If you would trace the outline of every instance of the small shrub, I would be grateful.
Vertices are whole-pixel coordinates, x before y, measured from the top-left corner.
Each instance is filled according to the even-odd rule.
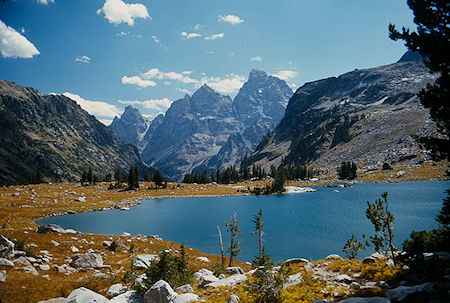
[[[215,276],[218,276],[225,273],[225,269],[222,263],[216,262],[211,265],[211,270]]]

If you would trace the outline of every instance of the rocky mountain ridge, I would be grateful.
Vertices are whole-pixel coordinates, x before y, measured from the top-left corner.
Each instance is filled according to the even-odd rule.
[[[0,81],[0,184],[28,183],[31,175],[39,170],[46,181],[70,181],[77,180],[83,171],[91,166],[97,175],[103,177],[108,172],[112,173],[115,168],[119,166],[126,170],[130,165],[138,165],[143,171],[144,165],[135,146],[122,143],[116,135],[93,116],[84,111],[76,102],[62,95],[42,95],[36,89],[23,87],[12,82]]]
[[[216,92],[206,84],[201,87],[191,96],[187,95],[183,98],[174,102],[164,116],[160,115],[152,121],[142,140],[130,139],[126,136],[130,134],[136,138],[136,127],[132,125],[124,128],[129,130],[126,135],[122,135],[121,129],[116,133],[127,142],[137,142],[137,146],[141,148],[141,156],[146,163],[157,167],[174,180],[181,180],[185,174],[195,170],[214,170],[219,166],[228,166],[237,164],[244,156],[251,153],[266,133],[273,130],[283,116],[288,100],[293,93],[284,81],[272,76],[261,70],[253,69],[250,73],[247,81],[233,100],[228,96],[224,96]],[[116,130],[119,118],[109,128]],[[132,110],[127,107],[127,112]]]
[[[427,152],[421,149],[411,136],[428,134],[436,132],[436,127],[429,115],[428,110],[423,108],[416,94],[429,83],[435,80],[437,76],[430,74],[420,58],[407,52],[397,63],[369,69],[357,70],[338,76],[307,83],[298,89],[290,100],[284,117],[273,133],[264,140],[250,157],[248,164],[256,163],[268,168],[272,165],[306,163],[322,169],[334,169],[343,161],[357,161],[360,167],[367,169],[379,167],[383,164],[413,159],[421,161],[429,159]]]

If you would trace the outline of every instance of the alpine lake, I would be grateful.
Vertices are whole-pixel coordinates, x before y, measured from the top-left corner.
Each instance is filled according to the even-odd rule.
[[[243,261],[251,261],[257,253],[257,236],[251,233],[254,229],[253,217],[261,208],[264,219],[264,245],[267,253],[276,261],[299,257],[315,260],[325,258],[328,254],[336,253],[343,256],[342,247],[353,233],[362,241],[362,235],[374,235],[374,227],[366,217],[367,201],[373,202],[380,197],[382,192],[388,192],[389,209],[395,217],[394,228],[394,244],[401,249],[403,241],[408,238],[411,232],[433,228],[438,226],[435,218],[442,206],[443,201],[450,186],[450,181],[410,181],[395,183],[373,183],[355,184],[345,188],[322,187],[313,187],[317,192],[296,193],[265,196],[246,196],[148,199],[126,211],[113,210],[66,215],[41,219],[37,223],[42,225],[52,223],[86,233],[120,235],[125,231],[131,234],[158,235],[165,239],[187,245],[208,254],[220,254],[217,226],[221,228],[225,250],[230,241],[225,226],[235,211],[238,217],[242,242],[240,246],[241,251],[237,258]],[[359,254],[360,258],[373,253],[373,247]]]

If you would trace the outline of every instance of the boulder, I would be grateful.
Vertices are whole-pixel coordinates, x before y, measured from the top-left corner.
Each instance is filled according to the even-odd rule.
[[[200,276],[209,275],[213,275],[213,272],[207,269],[203,268],[201,269],[195,273],[194,274],[194,279],[198,280],[202,277]]]
[[[34,276],[38,276],[39,274],[35,268],[33,266],[30,265],[26,266],[18,269],[20,270],[26,272],[24,273],[32,274]]]
[[[0,235],[0,257],[8,259],[11,259],[13,256],[14,247],[14,243],[6,238],[4,236]]]
[[[191,285],[190,284],[186,284],[184,285],[183,285],[175,289],[176,292],[179,293],[194,293],[194,291]]]
[[[65,302],[66,303],[105,303],[109,302],[109,300],[103,296],[89,289],[82,287],[72,291],[67,298]]]
[[[332,254],[330,255],[329,255],[324,259],[329,260],[342,260],[342,257],[337,254]]]
[[[149,267],[153,261],[158,259],[158,257],[157,255],[149,254],[141,254],[143,255],[138,255],[133,258],[133,267],[139,269],[145,269]]]
[[[101,255],[94,253],[88,253],[86,254],[82,254],[74,256],[70,265],[71,266],[75,268],[99,268],[103,267],[103,261]]]
[[[4,258],[0,258],[0,266],[13,267],[14,267],[14,263],[13,262],[9,260]]]
[[[342,303],[388,303],[392,302],[388,299],[390,298],[380,297],[355,297],[351,298],[348,298],[341,301],[339,302]]]
[[[172,301],[177,295],[177,294],[166,281],[162,280],[160,280],[154,284],[144,295],[144,303],[168,303]]]
[[[31,263],[27,258],[23,257],[20,257],[14,260],[14,264],[17,264],[26,266],[31,265]]]
[[[310,262],[306,259],[302,258],[293,258],[285,260],[285,265],[287,266],[295,264],[303,263],[307,263]]]
[[[134,290],[131,290],[117,296],[113,298],[108,302],[112,303],[143,303],[143,298],[141,294]]]
[[[61,297],[56,297],[58,298],[54,298],[43,301],[39,301],[38,303],[64,303],[66,299],[67,298]]]
[[[291,275],[287,277],[286,281],[283,286],[285,288],[287,287],[296,285],[302,282],[302,274],[300,273],[296,273],[298,274]]]
[[[351,284],[354,280],[353,278],[345,274],[341,274],[337,276],[334,279],[334,281],[343,283],[347,284]]]
[[[219,281],[219,279],[213,275],[205,275],[201,276],[198,283],[197,282],[197,287],[199,288],[203,288],[208,284],[218,281]]]
[[[110,287],[106,294],[109,297],[114,297],[124,293],[128,291],[128,287],[123,285],[119,283],[111,286]]]
[[[434,283],[426,283],[422,284],[413,286],[400,286],[394,289],[388,290],[386,293],[387,296],[395,301],[402,301],[411,295],[418,293],[426,292],[432,289],[434,285]]]
[[[358,290],[362,287],[361,286],[360,284],[356,282],[352,282],[350,285],[350,289],[354,290]]]
[[[70,249],[72,253],[78,253],[79,251],[79,249],[77,247],[73,246],[72,245]]]
[[[75,198],[75,201],[80,202],[86,202],[86,197],[83,196]]]
[[[186,293],[178,295],[169,303],[188,303],[201,300],[199,299],[201,298],[197,295],[192,293]]]
[[[207,257],[197,257],[196,260],[203,262],[207,262],[205,263],[211,262]]]
[[[44,234],[52,232],[61,233],[65,233],[65,229],[64,229],[58,225],[54,224],[51,224],[47,225],[42,225],[37,228],[36,233],[39,233]]]
[[[227,303],[238,303],[240,299],[237,295],[233,294],[232,295],[231,294],[229,298],[228,296]]]
[[[206,285],[206,288],[211,287],[215,288],[218,287],[229,287],[237,285],[242,283],[246,281],[247,280],[247,276],[242,274],[236,274],[224,279],[222,279],[212,283]]]
[[[46,264],[42,264],[38,266],[41,271],[46,271],[50,270],[50,266]]]
[[[244,270],[243,272],[242,268],[238,267],[227,267],[225,270],[225,274],[233,275],[236,274],[244,274]]]
[[[0,282],[5,282],[6,280],[6,270],[0,270]]]

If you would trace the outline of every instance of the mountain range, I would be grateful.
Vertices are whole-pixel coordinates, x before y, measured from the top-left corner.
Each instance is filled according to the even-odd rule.
[[[123,143],[117,135],[84,110],[74,101],[62,95],[42,95],[36,89],[23,87],[11,82],[0,81],[0,185],[28,183],[32,175],[39,171],[46,181],[73,181],[78,180],[83,171],[91,166],[95,174],[103,179],[106,173],[113,173],[116,167],[120,167],[126,171],[130,165],[138,165],[142,173],[146,167],[142,162],[137,148],[133,145]]]
[[[159,115],[148,125],[137,110],[131,107],[126,108],[122,117],[116,117],[109,127],[116,132],[123,141],[134,143],[140,148],[142,158],[147,164],[157,167],[174,180],[182,180],[184,174],[189,173],[193,170],[208,170],[215,169],[219,166],[228,166],[237,164],[244,156],[253,152],[257,145],[267,132],[273,130],[283,116],[287,103],[293,92],[284,81],[272,76],[261,70],[254,69],[250,73],[247,81],[233,100],[228,96],[221,95],[205,84],[201,87],[191,96],[187,95],[183,98],[174,102],[164,115]],[[147,129],[146,133],[142,135],[143,129]]]
[[[430,158],[427,152],[420,148],[412,136],[436,133],[436,126],[430,117],[429,111],[422,106],[416,94],[430,82],[434,82],[437,76],[430,73],[419,55],[408,52],[396,63],[369,69],[354,70],[337,77],[332,77],[308,83],[297,89],[288,104],[285,115],[273,132],[263,140],[256,150],[248,159],[247,165],[258,164],[264,167],[302,163],[306,163],[323,170],[333,169],[343,161],[353,161],[366,170],[380,168],[383,163],[390,164],[405,161],[416,163]]]

